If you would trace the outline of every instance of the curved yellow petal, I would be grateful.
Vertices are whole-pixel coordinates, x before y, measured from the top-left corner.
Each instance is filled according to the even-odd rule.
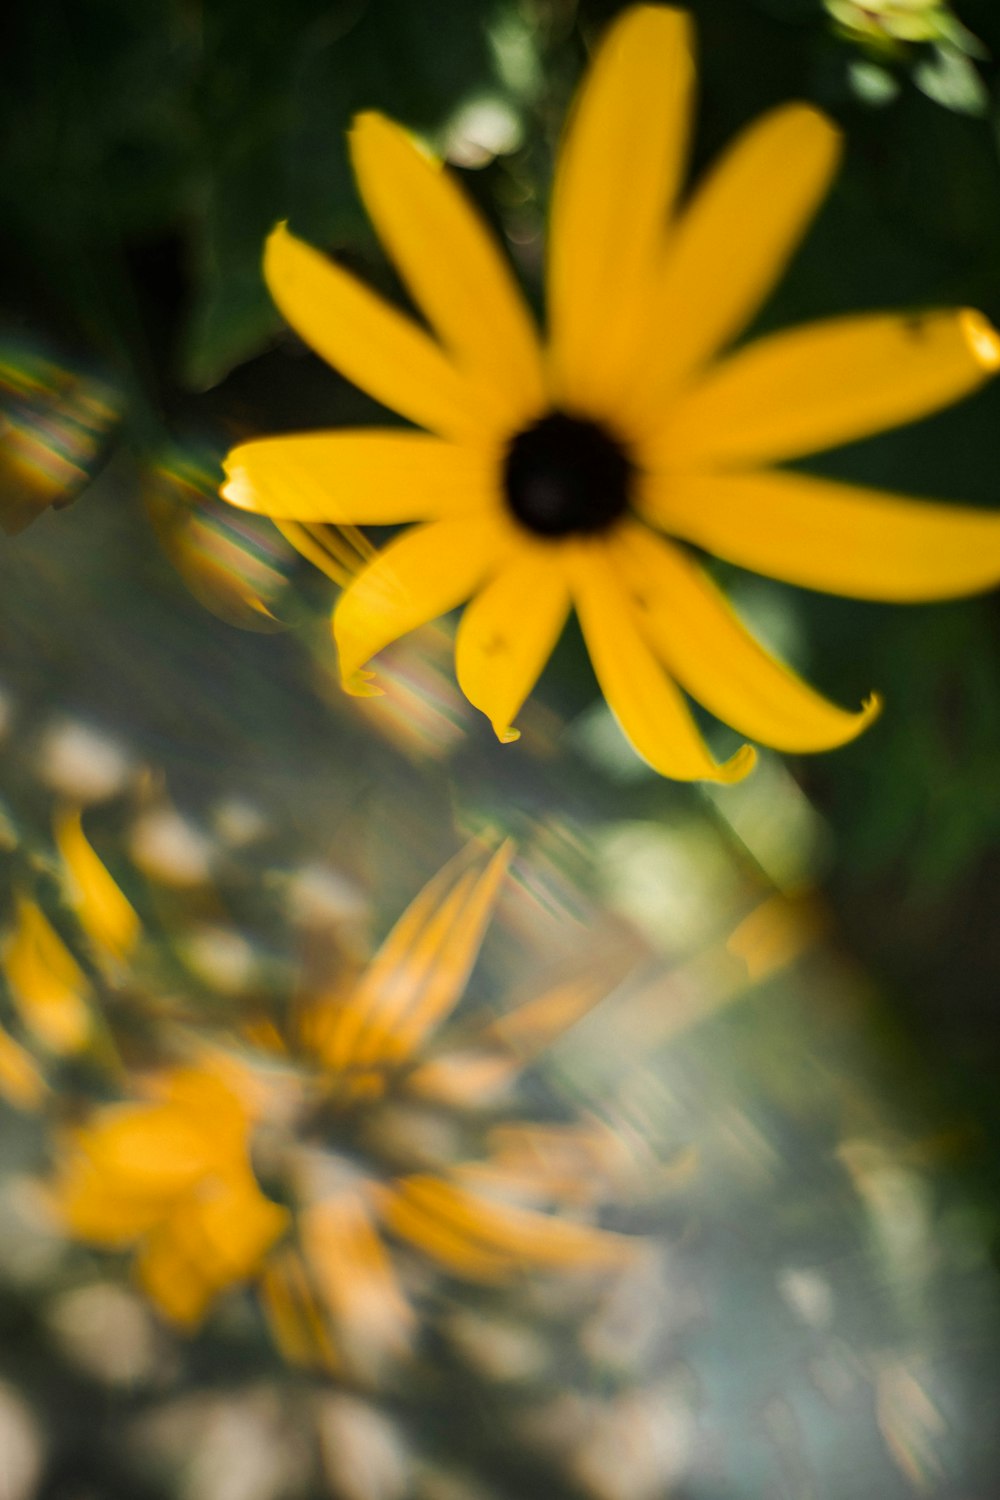
[[[840,134],[826,117],[809,105],[794,102],[769,112],[741,133],[696,192],[670,240],[647,311],[643,357],[637,364],[628,403],[633,431],[645,426],[655,433],[666,397],[683,379],[706,362],[749,322],[779,277],[825,193],[840,155]]]
[[[490,434],[488,418],[475,387],[425,332],[332,260],[295,237],[282,223],[269,236],[264,255],[264,273],[271,295],[285,319],[312,348],[343,375],[387,407],[445,437],[468,440]]]
[[[83,1048],[91,1035],[92,1019],[88,1001],[91,991],[85,976],[69,950],[36,902],[19,895],[15,899],[15,926],[3,949],[3,966],[12,998],[25,1024],[45,1047],[56,1054],[70,1054]]]
[[[809,588],[852,597],[902,602],[950,598],[985,590],[1000,582],[1000,513],[923,501],[788,472],[764,471],[740,474],[678,475],[647,483],[646,512],[658,526],[744,568]]]
[[[380,237],[430,325],[466,375],[482,390],[500,424],[512,430],[536,418],[545,407],[545,394],[540,346],[528,308],[496,241],[449,172],[427,155],[404,129],[375,111],[357,116],[350,133],[351,156],[363,201]]]
[[[95,1122],[78,1133],[75,1144],[104,1189],[138,1200],[168,1201],[186,1191],[203,1176],[217,1167],[218,1148],[203,1122],[196,1121],[172,1105],[112,1105],[99,1112]]]
[[[79,1162],[72,1162],[48,1191],[48,1201],[63,1232],[75,1239],[108,1248],[125,1249],[155,1227],[171,1209],[173,1200],[156,1198],[117,1190],[117,1185],[108,1186],[94,1169],[81,1168]]]
[[[980,313],[952,309],[911,315],[862,315],[819,322],[759,340],[719,364],[675,404],[656,450],[666,467],[729,465],[746,466],[789,459],[852,441],[916,419],[973,391],[1000,369],[1000,338]]]
[[[511,725],[534,686],[563,629],[570,607],[569,587],[559,560],[559,548],[543,546],[525,547],[465,608],[456,637],[456,668],[459,685],[470,702],[488,716],[499,739],[506,744],[520,735]]]
[[[227,480],[221,491],[224,499],[241,508],[279,519],[340,524],[394,524],[468,512],[489,503],[495,483],[495,462],[481,452],[417,432],[387,429],[381,430],[349,430],[266,438],[239,445],[225,459]]]
[[[621,378],[631,364],[643,324],[649,315],[648,294],[685,164],[693,73],[691,25],[685,12],[664,6],[639,5],[628,8],[607,30],[572,109],[557,162],[549,230],[548,293],[552,378],[557,402],[595,414],[615,416]]]
[[[691,558],[642,527],[633,526],[624,532],[614,548],[645,635],[673,677],[714,715],[756,741],[787,752],[810,752],[833,748],[856,738],[878,713],[881,701],[873,695],[856,714],[828,702],[763,648],[736,617],[725,598]]]
[[[94,944],[105,954],[118,958],[125,958],[138,942],[141,930],[138,915],[84,834],[81,814],[78,809],[69,809],[55,819],[55,837],[67,871],[69,896],[81,924]]]
[[[744,745],[731,759],[720,765],[713,760],[681,695],[656,658],[637,626],[635,609],[616,573],[605,545],[579,544],[568,552],[573,599],[597,678],[610,708],[633,747],[659,773],[677,780],[740,781],[753,767],[756,757],[752,747]]]
[[[394,1069],[413,1056],[459,1002],[478,954],[511,859],[513,847],[504,843],[483,869],[465,868],[449,890],[442,889],[441,877],[453,873],[452,863],[418,895],[391,932],[342,1009],[339,1024],[333,1032],[321,1058],[328,1068],[348,1072],[388,1066]]]
[[[342,681],[347,691],[366,691],[362,669],[371,658],[392,641],[463,603],[502,562],[505,554],[514,543],[512,530],[500,517],[480,516],[470,519],[447,519],[412,528],[386,546],[346,589],[334,611],[333,628],[339,654]]]
[[[30,1055],[7,1031],[0,1027],[0,1094],[10,1105],[23,1110],[34,1110],[40,1107],[46,1093],[46,1084],[39,1069]]]
[[[548,1267],[566,1270],[614,1266],[635,1253],[633,1244],[614,1233],[486,1196],[447,1178],[429,1173],[419,1173],[397,1180],[396,1191],[413,1208],[466,1242],[471,1250],[508,1259],[513,1270]]]

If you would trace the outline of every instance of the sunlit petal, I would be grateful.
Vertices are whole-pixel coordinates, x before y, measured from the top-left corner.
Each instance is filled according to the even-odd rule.
[[[0,1027],[0,1094],[10,1105],[23,1110],[34,1110],[40,1106],[46,1094],[46,1084],[38,1067],[27,1051],[4,1029]]]
[[[336,1349],[352,1368],[369,1377],[377,1375],[384,1361],[405,1354],[415,1323],[414,1312],[405,1296],[387,1250],[380,1239],[360,1193],[347,1190],[305,1209],[300,1216],[300,1240],[315,1286],[334,1328]]]
[[[120,1193],[151,1200],[167,1199],[183,1191],[216,1165],[216,1147],[203,1122],[192,1118],[184,1111],[171,1105],[158,1106],[127,1104],[107,1107],[94,1124],[80,1131],[76,1142],[89,1170],[93,1171],[109,1190],[112,1186]]]
[[[681,468],[708,465],[752,465],[794,458],[873,434],[923,416],[966,395],[986,381],[1000,367],[1000,339],[981,314],[968,310],[946,310],[911,315],[864,315],[823,321],[759,340],[716,366],[672,408],[655,448],[666,466]]]
[[[396,1183],[390,1210],[390,1221],[403,1236],[416,1238],[414,1231],[422,1228],[425,1239],[423,1249],[456,1273],[474,1280],[493,1281],[507,1274],[545,1268],[586,1269],[619,1264],[634,1251],[627,1241],[600,1230],[486,1197],[455,1182],[430,1174],[416,1174]]]
[[[3,968],[11,995],[24,1023],[45,1047],[58,1054],[67,1054],[81,1050],[91,1033],[90,986],[76,961],[37,903],[19,895],[15,900],[15,926],[3,946]]]
[[[458,1003],[477,956],[512,855],[512,846],[504,843],[482,870],[469,866],[467,850],[427,886],[404,913],[343,1006],[338,1024],[331,1032],[322,1060],[335,1070],[368,1069],[376,1065],[397,1066],[409,1058]]]
[[[855,597],[905,602],[949,598],[993,587],[1000,579],[1000,513],[923,501],[787,472],[763,471],[754,473],[671,477],[649,486],[648,514],[664,529],[742,567],[809,588]]]
[[[441,1217],[434,1207],[416,1199],[407,1190],[407,1184],[403,1183],[383,1190],[377,1194],[383,1220],[389,1231],[450,1272],[475,1282],[500,1285],[513,1277],[518,1267],[510,1256],[478,1243],[464,1231]]]
[[[460,514],[487,507],[493,496],[493,461],[476,451],[414,431],[352,430],[258,439],[234,448],[224,461],[228,479],[221,492],[233,505],[278,519],[341,524],[394,524]]]
[[[524,548],[511,563],[475,596],[463,613],[456,639],[456,667],[459,684],[469,701],[488,716],[499,739],[507,743],[520,735],[511,725],[536,682],[565,624],[570,604],[568,584],[553,547]]]
[[[639,630],[635,610],[603,547],[578,546],[573,552],[571,565],[573,598],[596,676],[611,710],[636,751],[657,771],[678,780],[706,779],[727,782],[740,781],[753,767],[756,752],[744,745],[731,759],[720,765],[713,760],[680,693],[653,654]]]
[[[627,9],[605,34],[572,111],[558,158],[550,218],[548,291],[553,380],[558,401],[593,412],[613,414],[617,392],[648,312],[650,282],[685,164],[693,73],[690,21],[681,10],[641,4]]]
[[[332,1374],[342,1373],[343,1365],[300,1257],[294,1250],[288,1248],[276,1252],[263,1266],[259,1280],[260,1297],[275,1342],[282,1356],[292,1364],[308,1367],[318,1367]]]
[[[498,517],[480,516],[473,519],[447,519],[410,529],[383,549],[342,595],[334,614],[333,627],[340,658],[341,675],[346,688],[365,690],[360,671],[388,643],[463,603],[501,565],[514,543],[513,530]]]
[[[772,110],[741,134],[697,190],[670,240],[646,316],[644,353],[628,395],[633,426],[656,432],[665,399],[685,376],[700,367],[748,323],[778,279],[826,191],[839,159],[840,137],[834,126],[812,106],[794,103]]]
[[[483,399],[498,421],[513,429],[538,415],[545,402],[540,345],[528,309],[493,234],[488,231],[450,173],[428,156],[402,128],[374,111],[358,116],[350,133],[351,155],[364,203],[383,243],[396,263],[415,300],[456,363],[483,392]]]
[[[387,407],[446,437],[475,440],[490,430],[478,391],[426,333],[334,262],[292,235],[282,224],[268,238],[264,263],[266,281],[279,310],[300,336],[338,371]]]
[[[98,949],[109,956],[123,958],[132,950],[141,935],[138,915],[90,844],[83,831],[80,811],[72,809],[59,816],[55,823],[56,840],[64,861],[68,879],[68,893],[81,924]]]
[[[879,699],[872,697],[857,714],[830,703],[767,652],[742,625],[723,596],[694,562],[678,549],[637,525],[625,532],[615,550],[632,599],[639,612],[643,632],[673,677],[716,716],[756,741],[789,752],[819,751],[841,745],[856,737],[879,712]]]

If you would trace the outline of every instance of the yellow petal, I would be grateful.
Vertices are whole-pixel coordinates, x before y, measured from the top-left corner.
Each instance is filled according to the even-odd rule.
[[[115,958],[125,958],[139,940],[140,924],[136,912],[93,849],[83,831],[79,810],[70,810],[58,817],[55,826],[56,840],[68,873],[68,893],[80,922],[98,949]]]
[[[46,1047],[59,1055],[80,1051],[88,1039],[91,1028],[91,1016],[87,999],[90,987],[82,971],[66,946],[35,902],[19,896],[15,904],[15,927],[4,948],[3,964],[12,997],[25,1024]]]
[[[337,1071],[371,1067],[377,1064],[399,1065],[418,1048],[430,1031],[447,1016],[460,999],[483,940],[484,934],[512,855],[512,846],[504,843],[482,871],[468,865],[473,846],[448,865],[422,891],[399,920],[344,1005],[336,1028],[331,1032],[323,1060]]]
[[[125,1105],[110,1106],[100,1111],[94,1123],[79,1132],[76,1144],[91,1168],[108,1188],[139,1199],[166,1201],[183,1192],[217,1165],[218,1146],[205,1122],[187,1116],[183,1110],[172,1105]]]
[[[445,1222],[423,1204],[410,1201],[404,1190],[386,1189],[379,1196],[384,1220],[389,1231],[453,1274],[488,1285],[502,1284],[514,1275],[516,1267],[509,1257],[477,1244],[465,1233]]]
[[[111,1249],[124,1249],[155,1228],[171,1210],[174,1199],[151,1199],[114,1191],[102,1182],[95,1171],[73,1163],[67,1169],[50,1194],[57,1221],[66,1234],[82,1242]]]
[[[379,1237],[369,1211],[358,1191],[344,1191],[304,1209],[299,1219],[300,1241],[317,1291],[337,1333],[337,1349],[355,1371],[370,1379],[378,1374],[387,1357],[398,1357],[406,1353],[416,1320],[405,1296],[388,1252]]]
[[[489,1024],[484,1030],[484,1040],[500,1046],[509,1054],[515,1067],[519,1070],[531,1058],[548,1049],[563,1033],[576,1025],[599,1001],[607,996],[610,986],[606,978],[597,976],[568,981],[524,1002]]]
[[[649,486],[646,510],[658,526],[742,567],[805,587],[853,597],[903,602],[949,598],[984,590],[1000,582],[1000,513],[917,500],[793,473],[767,470],[753,473],[670,477]]]
[[[648,315],[648,292],[684,167],[693,77],[690,21],[684,12],[659,5],[630,6],[607,30],[571,112],[556,168],[549,233],[548,292],[553,383],[557,400],[570,407],[614,417],[621,376],[633,360],[639,334]]]
[[[186,1240],[183,1219],[158,1225],[141,1247],[135,1262],[135,1273],[139,1286],[164,1318],[181,1328],[192,1332],[202,1322],[219,1289],[212,1284]]]
[[[262,1269],[259,1284],[261,1302],[279,1352],[290,1363],[306,1367],[317,1367],[331,1374],[343,1374],[343,1364],[330,1334],[299,1255],[295,1251],[275,1252]]]
[[[416,325],[338,265],[291,234],[282,224],[268,238],[264,262],[265,275],[271,294],[283,316],[316,353],[385,406],[446,437],[468,439],[490,432],[488,419],[474,385],[461,374],[436,343]]]
[[[426,1216],[426,1222],[435,1221],[469,1252],[476,1252],[508,1262],[511,1270],[528,1270],[538,1268],[587,1269],[619,1263],[631,1253],[629,1243],[610,1233],[488,1198],[443,1178],[428,1174],[417,1174],[401,1180],[397,1186],[410,1209]],[[479,1280],[469,1262],[456,1257],[452,1268]]]
[[[971,392],[1000,368],[1000,339],[982,315],[970,310],[945,310],[912,315],[864,315],[831,319],[759,340],[718,365],[675,404],[656,450],[668,468],[726,465],[748,466],[793,458],[849,442],[916,419]]]
[[[495,462],[479,452],[416,432],[389,429],[341,431],[260,439],[235,447],[224,461],[228,478],[220,493],[234,505],[277,519],[342,524],[393,524],[459,514],[489,505],[494,485]]]
[[[631,526],[622,536],[615,551],[646,637],[673,677],[717,717],[758,742],[789,752],[817,751],[837,747],[856,737],[879,712],[880,701],[872,696],[859,712],[853,714],[829,702],[768,653],[742,625],[723,596],[695,563],[678,549],[639,526]]]
[[[10,1105],[23,1110],[35,1110],[40,1106],[46,1094],[46,1084],[39,1069],[27,1051],[4,1029],[0,1027],[0,1094]]]
[[[481,389],[499,424],[513,430],[538,416],[546,403],[539,343],[528,309],[498,245],[460,189],[454,177],[421,150],[405,130],[375,111],[358,115],[350,133],[351,155],[362,198],[380,237],[427,320],[463,372]]]
[[[519,737],[511,725],[534,686],[563,629],[569,609],[569,590],[556,547],[523,547],[511,563],[477,594],[464,611],[456,637],[456,665],[458,681],[465,696],[489,718],[499,739],[506,743]]]
[[[614,572],[605,546],[577,544],[571,555],[573,599],[597,678],[609,706],[636,752],[661,774],[679,780],[740,781],[753,767],[756,752],[746,745],[724,764],[715,763],[702,739],[680,692],[668,677],[638,628],[634,608]]]
[[[398,1064],[414,1055],[460,1000],[477,957],[513,852],[510,842],[500,847],[482,872],[476,876],[452,907],[445,905],[426,932],[414,955],[419,971],[423,949],[430,954],[422,984],[416,989],[395,1023],[386,1029],[382,1041],[376,1034],[371,1051]]]
[[[201,1185],[198,1192],[178,1201],[169,1215],[157,1224],[140,1249],[135,1268],[142,1287],[164,1315],[183,1326],[192,1327],[200,1322],[217,1293],[246,1281],[260,1270],[266,1255],[288,1227],[289,1211],[264,1197],[247,1167]]]
[[[211,1181],[200,1191],[196,1214],[186,1213],[189,1224],[198,1237],[199,1264],[215,1285],[225,1287],[248,1279],[259,1267],[265,1255],[285,1232],[290,1222],[290,1210],[274,1202],[262,1193],[248,1165],[243,1163],[236,1169]]]
[[[702,365],[749,322],[780,275],[828,187],[839,157],[840,137],[834,126],[811,106],[793,103],[772,111],[750,126],[732,145],[696,193],[669,244],[647,312],[643,358],[637,364],[630,394],[631,420],[636,429],[644,425],[655,434],[665,399],[683,377]]]
[[[422,889],[397,921],[353,989],[344,996],[335,995],[319,1003],[323,1024],[317,1041],[322,1062],[338,1074],[351,1066],[358,1039],[372,1014],[383,1002],[383,998],[395,985],[397,974],[409,964],[413,950],[441,907],[464,881],[467,885],[476,845],[470,844],[439,871]]]
[[[463,603],[503,561],[514,540],[511,528],[489,515],[466,519],[448,519],[413,528],[387,545],[347,588],[334,611],[333,626],[343,683],[349,691],[355,688],[365,664],[392,641]]]

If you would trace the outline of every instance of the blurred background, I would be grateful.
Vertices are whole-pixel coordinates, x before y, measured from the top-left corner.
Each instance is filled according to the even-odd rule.
[[[1000,1480],[1000,1239],[999,600],[900,608],[823,598],[719,567],[719,575],[754,629],[839,702],[885,692],[883,718],[852,747],[815,759],[763,758],[753,778],[728,790],[664,784],[634,758],[602,705],[574,628],[548,668],[515,747],[502,747],[454,688],[447,621],[386,653],[387,698],[362,703],[341,697],[327,622],[337,582],[353,564],[350,539],[327,537],[312,567],[269,525],[218,503],[219,456],[242,436],[380,419],[377,409],[283,330],[260,279],[260,245],[277,219],[338,254],[391,296],[403,296],[363,217],[348,172],[343,132],[355,109],[378,106],[434,143],[499,230],[537,304],[548,184],[563,111],[612,4],[556,0],[205,0],[32,0],[8,17],[0,261],[0,846],[5,928],[27,889],[90,975],[86,933],[74,929],[51,821],[66,804],[84,808],[88,837],[141,916],[144,957],[103,994],[125,1058],[148,1062],[161,1012],[235,1036],[248,1008],[283,1013],[304,966],[361,962],[416,893],[471,835],[514,837],[518,855],[464,1005],[485,1015],[545,984],[598,973],[604,998],[524,1070],[520,1113],[599,1134],[606,1150],[601,1220],[642,1246],[631,1268],[587,1283],[525,1277],[503,1295],[416,1273],[408,1290],[421,1314],[416,1353],[383,1385],[286,1368],[235,1292],[194,1336],[178,1336],[139,1296],[125,1260],[69,1244],[55,1232],[38,1195],[67,1121],[116,1091],[100,1059],[40,1045],[6,980],[0,1018],[15,1051],[0,1060],[0,1496],[5,1500],[276,1500],[283,1495],[476,1500],[518,1495],[681,1500],[992,1500]],[[999,10],[990,0],[943,6],[810,0],[696,0],[700,83],[693,172],[762,109],[794,96],[814,100],[846,128],[843,173],[756,331],[841,311],[948,303],[975,305],[1000,324]],[[812,469],[910,493],[995,507],[1000,459],[1000,394],[995,387],[933,419],[810,463]]]

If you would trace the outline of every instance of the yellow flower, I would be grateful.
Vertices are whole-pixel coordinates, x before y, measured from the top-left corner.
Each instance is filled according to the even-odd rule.
[[[509,864],[509,845],[484,862],[472,847],[446,866],[413,901],[361,975],[340,989],[301,1000],[282,1027],[264,1016],[248,1020],[242,1054],[201,1044],[191,1064],[158,1070],[141,1082],[138,1098],[100,1108],[63,1140],[49,1197],[59,1223],[72,1238],[109,1249],[133,1250],[139,1285],[164,1316],[182,1327],[196,1328],[219,1293],[242,1283],[257,1285],[278,1347],[290,1361],[371,1378],[408,1347],[416,1319],[394,1259],[392,1244],[401,1240],[444,1272],[498,1284],[531,1270],[594,1270],[620,1263],[632,1248],[621,1236],[538,1209],[581,1205],[540,1166],[533,1174],[501,1149],[474,1162],[454,1162],[450,1148],[465,1146],[462,1126],[447,1131],[443,1157],[436,1123],[449,1111],[480,1112],[515,1080],[525,1061],[583,1013],[600,995],[594,983],[560,986],[465,1036],[463,1047],[431,1052],[433,1038],[461,999]],[[252,1162],[259,1151],[288,1206],[273,1202],[259,1187]]]
[[[278,308],[310,345],[351,380],[428,432],[374,429],[258,439],[230,452],[225,497],[281,521],[417,525],[387,545],[343,593],[333,619],[345,687],[370,693],[365,664],[392,639],[469,600],[456,640],[458,682],[504,740],[574,607],[604,696],[636,749],[662,774],[735,781],[754,763],[748,745],[721,766],[709,756],[680,689],[750,738],[789,751],[818,751],[853,739],[879,710],[873,697],[855,714],[829,703],[762,649],[734,615],[685,544],[782,580],[855,597],[924,601],[986,588],[1000,576],[1000,517],[847,486],[769,467],[912,420],[971,391],[1000,365],[1000,341],[981,315],[963,309],[840,318],[786,331],[716,358],[762,304],[827,188],[841,151],[837,129],[811,106],[795,102],[769,112],[733,144],[686,205],[678,207],[688,140],[693,69],[689,18],[675,8],[635,5],[610,27],[572,112],[556,169],[549,240],[547,340],[543,346],[505,260],[454,182],[399,126],[373,112],[357,118],[349,141],[358,184],[371,217],[431,330],[429,334],[280,225],[268,241],[264,272]]]

